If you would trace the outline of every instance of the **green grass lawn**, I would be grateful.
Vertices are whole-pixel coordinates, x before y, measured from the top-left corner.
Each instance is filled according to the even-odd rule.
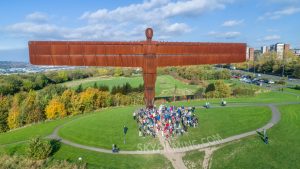
[[[98,86],[101,85],[105,85],[109,87],[110,89],[114,86],[122,85],[126,83],[128,83],[133,87],[137,87],[141,84],[143,84],[143,81],[141,76],[136,76],[132,77],[93,77],[85,79],[77,80],[64,83],[62,84],[65,85],[67,87],[75,88],[81,84],[84,89],[89,87],[93,87],[95,82],[96,82]]]
[[[184,158],[182,158],[185,165],[188,169],[201,169],[202,167],[203,162],[205,153],[203,151],[201,152],[197,150],[192,151],[186,152],[185,156],[182,157]]]
[[[169,169],[173,168],[170,161],[169,161],[163,156],[159,154],[151,155],[129,155],[113,154],[109,154],[101,153],[75,148],[65,145],[64,144],[61,148],[54,156],[55,159],[66,160],[73,162],[78,162],[78,158],[81,157],[83,158],[83,162],[85,162],[88,164],[88,168],[91,169],[109,168],[122,169],[126,168],[131,169],[162,169],[169,168]]]
[[[194,85],[190,85],[176,79],[169,75],[163,75],[161,76],[157,76],[156,87],[156,96],[170,96],[174,95],[175,88],[175,84],[177,88],[175,95],[189,95],[195,93],[199,87],[200,86]],[[111,90],[113,86],[124,85],[122,84],[128,83],[133,87],[137,87],[141,84],[143,84],[143,79],[140,75],[136,77],[109,77],[105,78],[101,77],[94,77],[81,80],[78,80],[70,82],[62,83],[66,86],[75,89],[78,85],[82,84],[83,88],[92,87],[93,87],[95,82],[96,82],[98,86],[101,85],[107,85],[110,89]]]
[[[149,137],[144,138],[138,136],[138,125],[132,116],[133,112],[138,108],[136,107],[125,107],[121,108],[113,108],[107,109],[97,113],[91,114],[73,121],[64,125],[59,131],[59,135],[62,137],[75,142],[78,143],[102,148],[111,149],[112,144],[117,144],[121,150],[141,150],[142,145],[147,144],[156,145],[155,149],[158,149],[160,146],[158,139],[154,139]],[[124,139],[123,132],[123,126],[125,125],[129,128],[126,137],[126,144],[123,143]]]
[[[115,169],[121,169],[125,168],[136,169],[171,169],[173,168],[170,161],[169,161],[163,156],[159,154],[151,155],[132,155],[110,154],[102,153],[90,151],[72,147],[67,145],[62,144],[60,148],[54,155],[54,156],[49,158],[50,163],[54,160],[66,160],[73,163],[82,163],[86,163],[88,169],[108,169],[106,168]],[[2,153],[3,154],[25,156],[25,150],[27,145],[23,143],[23,144],[4,146],[6,147],[0,146],[0,157]],[[77,159],[80,157],[82,158],[82,162]]]
[[[237,97],[225,98],[225,99],[230,107],[231,104],[240,103],[246,103],[244,104],[251,103],[265,104],[270,103],[277,103],[296,102],[300,102],[300,97],[296,96],[293,94],[279,92],[275,92],[271,91],[270,92],[260,93],[253,97]],[[179,101],[175,102],[167,103],[168,104],[179,106],[183,105],[190,106],[203,106],[207,100],[212,106],[220,106],[221,100],[223,100],[219,98],[215,99],[216,98],[212,99],[207,99],[183,101]],[[294,90],[290,90],[291,92],[296,93]]]
[[[300,90],[298,90],[290,88],[284,88],[284,91],[293,93],[299,95],[300,95]]]
[[[35,124],[21,128],[11,131],[4,133],[0,133],[0,145],[12,143],[22,141],[28,140],[32,138],[38,136],[42,136],[40,137],[46,136],[52,133],[55,128],[56,127],[75,118],[80,117],[78,116],[76,117],[70,117],[62,119],[51,121],[44,122],[37,124]]]
[[[228,145],[216,151],[213,155],[212,168],[214,169],[218,169],[222,168],[227,169],[241,169],[239,168],[247,169],[251,169],[255,168],[260,169],[270,168],[275,169],[292,169],[300,168],[299,158],[300,156],[300,111],[300,105],[288,105],[280,107],[281,115],[282,119],[279,123],[271,129],[267,131],[269,138],[269,144],[267,145],[262,142],[258,135],[243,139],[237,142]]]
[[[59,131],[60,136],[71,141],[81,144],[93,146],[102,148],[111,149],[112,144],[116,144],[123,150],[140,150],[141,145],[150,144],[156,149],[160,148],[159,144],[157,139],[153,139],[149,137],[144,138],[138,136],[138,125],[132,118],[132,113],[137,107],[125,107],[123,108],[117,108],[107,109],[100,112],[79,118],[64,125]],[[226,137],[255,129],[261,127],[269,121],[271,117],[271,113],[268,107],[238,107],[234,108],[226,108],[204,109],[199,109],[195,112],[200,121],[200,126],[197,128],[190,128],[188,133],[181,137],[178,137],[176,143],[191,141],[195,140],[196,144],[202,143],[204,138],[210,136],[219,134],[222,138]],[[123,134],[123,125],[126,125],[129,129],[126,138],[126,144],[122,143],[124,139]]]
[[[159,76],[157,77],[156,86],[156,96],[173,96],[175,91],[175,85],[176,87],[176,91],[175,95],[179,96],[184,95],[190,95],[195,93],[199,88],[199,86],[197,85],[190,85],[176,79],[169,75],[162,75],[164,76]]]
[[[188,133],[186,133],[182,136],[177,138],[173,143],[173,147],[180,145],[181,147],[185,143],[201,144],[206,142],[211,141],[211,137],[215,137],[215,138],[219,137],[224,138],[234,135],[239,134],[253,130],[255,130],[265,125],[271,118],[271,110],[267,107],[230,107],[226,108],[222,108],[202,109],[197,109],[195,113],[199,120],[199,126],[195,128],[189,128]]]

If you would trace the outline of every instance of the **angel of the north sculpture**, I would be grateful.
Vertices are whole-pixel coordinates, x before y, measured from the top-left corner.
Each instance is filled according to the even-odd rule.
[[[207,64],[221,64],[243,62],[246,60],[246,43],[214,43],[192,42],[170,42],[152,41],[153,31],[150,27],[145,30],[146,37],[146,41],[131,42],[91,41],[29,41],[29,49],[30,63],[34,65],[79,66],[98,66],[121,67],[140,67],[143,69],[144,89],[144,96],[146,107],[150,108],[153,107],[155,95],[155,85],[157,73],[157,67],[176,66],[198,65]]]

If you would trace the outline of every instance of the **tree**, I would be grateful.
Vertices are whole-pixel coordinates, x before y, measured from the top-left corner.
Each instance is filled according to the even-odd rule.
[[[126,95],[127,94],[131,92],[132,91],[132,87],[131,86],[127,81],[126,84],[122,86],[122,94]]]
[[[49,103],[45,110],[46,115],[47,119],[52,119],[65,117],[67,114],[64,104],[57,98],[59,97],[56,97],[52,99]]]
[[[61,101],[64,105],[66,109],[68,115],[71,114],[72,114],[72,107],[73,109],[72,103],[72,99],[76,94],[73,90],[69,89],[67,91],[66,89],[62,95],[61,95],[60,99]]]
[[[231,74],[229,70],[223,70],[219,71],[216,71],[214,74],[214,78],[218,80],[219,79],[230,79],[231,78]]]
[[[9,128],[7,124],[8,112],[9,112],[10,104],[11,104],[10,101],[9,97],[3,96],[0,95],[0,133],[3,132],[7,131]]]
[[[65,82],[68,81],[68,76],[66,71],[59,71],[58,73],[59,83]]]
[[[14,129],[15,128],[20,127],[22,126],[20,104],[21,106],[22,101],[26,98],[27,94],[26,92],[20,92],[16,94],[15,94],[12,100],[12,107],[10,108],[7,120],[7,123],[10,129]]]
[[[206,89],[206,97],[211,98],[222,98],[229,97],[231,93],[231,90],[229,86],[227,85],[222,81],[216,81],[216,82],[209,84]]]
[[[113,95],[117,93],[117,87],[115,86],[113,86],[111,91],[111,95],[112,93]]]
[[[109,87],[106,85],[100,85],[99,88],[100,91],[109,91]]]
[[[106,68],[101,68],[97,70],[99,71],[98,72],[99,76],[107,76],[109,72]]]
[[[83,89],[82,84],[81,84],[77,87],[76,92],[79,93],[83,91]]]
[[[297,78],[300,78],[300,64],[298,64],[297,66],[296,64],[293,75],[294,76]]]
[[[219,81],[215,82],[216,91],[218,92],[218,97],[221,98],[225,98],[230,96],[231,92],[231,91],[230,87],[226,84],[225,85],[224,81]]]
[[[29,91],[35,88],[35,85],[33,81],[25,79],[25,80],[22,81],[23,85],[22,89],[24,90],[22,91]]]
[[[94,89],[98,88],[97,82],[95,82],[93,86],[93,88],[96,88]]]
[[[41,106],[38,104],[40,103],[37,99],[37,94],[36,92],[31,90],[21,104],[21,115],[20,119],[22,124],[29,124],[38,122],[44,120],[44,115],[42,111]]]
[[[115,68],[114,71],[114,75],[115,77],[119,77],[119,76],[123,75],[122,69],[120,68]]]
[[[112,105],[112,97],[109,92],[99,91],[98,90],[95,102],[95,105],[94,105],[96,109],[99,108],[108,107]]]
[[[38,74],[35,79],[36,89],[41,89],[47,85],[48,85],[49,81],[49,80],[45,74]]]
[[[35,138],[34,138],[29,141],[29,144],[26,150],[27,155],[31,158],[37,160],[45,159],[49,157],[52,151],[52,148],[50,142],[46,140],[44,141],[39,137]]]
[[[124,68],[123,73],[125,77],[129,77],[132,76],[133,72],[133,70],[129,68],[126,69],[125,70]]]
[[[71,109],[70,111],[71,115],[75,115],[83,113],[84,109],[84,107],[81,102],[80,96],[76,93],[73,96],[72,94],[71,101]]]
[[[19,106],[14,103],[12,107],[9,112],[8,118],[7,119],[7,123],[10,129],[12,129],[17,128],[21,126],[20,122],[19,118],[20,120],[20,110]]]
[[[97,94],[99,91],[98,89],[90,88],[88,88],[88,89],[81,93],[80,94],[80,103],[82,104],[84,112],[86,112],[94,110],[96,108],[95,103],[95,102],[97,98]]]

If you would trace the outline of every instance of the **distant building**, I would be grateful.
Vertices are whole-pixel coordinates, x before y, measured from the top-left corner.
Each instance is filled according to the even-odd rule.
[[[256,60],[262,55],[262,51],[260,50],[255,50],[254,53],[254,60]]]
[[[291,49],[291,50],[296,56],[300,56],[300,49]]]
[[[247,47],[246,50],[246,59],[248,62],[249,58],[249,47]]]
[[[254,59],[254,48],[251,48],[247,47],[246,55],[246,59],[250,61],[253,61]]]
[[[289,51],[290,51],[290,44],[284,44],[284,51],[285,53]]]
[[[270,51],[276,52],[279,59],[283,59],[285,53],[289,51],[290,47],[290,45],[288,44],[281,43],[277,43],[275,44],[270,46]]]
[[[269,47],[267,46],[262,46],[261,48],[261,52],[262,54],[270,52],[269,51]]]

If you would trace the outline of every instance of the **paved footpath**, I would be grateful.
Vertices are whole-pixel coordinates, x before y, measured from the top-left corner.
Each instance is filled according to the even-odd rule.
[[[182,156],[185,154],[181,153],[174,153],[168,141],[164,138],[162,136],[159,131],[158,137],[160,142],[164,149],[161,152],[165,157],[170,160],[172,164],[174,169],[187,169],[187,168],[184,164],[183,159],[182,161]]]

